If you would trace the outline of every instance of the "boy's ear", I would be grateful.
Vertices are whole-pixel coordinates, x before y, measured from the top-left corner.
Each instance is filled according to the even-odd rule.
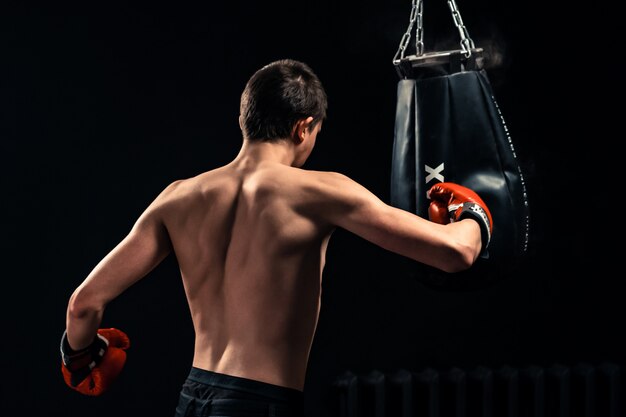
[[[292,138],[296,143],[300,143],[304,140],[305,134],[310,133],[310,129],[314,118],[310,116],[306,118],[298,120],[295,124],[292,133]]]

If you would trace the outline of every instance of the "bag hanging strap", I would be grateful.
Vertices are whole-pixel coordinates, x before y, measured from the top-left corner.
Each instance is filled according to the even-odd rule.
[[[414,26],[416,26],[415,43],[415,56],[421,56],[424,54],[423,31],[423,0],[412,0],[412,7],[410,15],[409,24],[407,30],[402,37],[397,51],[393,59],[393,65],[399,65],[401,60],[405,58],[406,50],[408,48]],[[459,30],[461,51],[467,59],[470,57],[475,46],[463,21],[455,0],[447,0],[448,6],[452,14],[455,26]]]
[[[418,56],[422,55],[424,51],[423,36],[423,0],[412,0],[412,6],[408,28],[402,37],[397,51],[393,58],[394,65],[398,65],[400,61],[405,58],[405,53],[410,41],[413,27],[417,22],[416,35],[416,55]]]
[[[461,40],[460,43],[462,51],[467,59],[471,56],[471,50],[475,48],[474,42],[470,37],[468,30],[464,24],[457,6],[454,0],[448,0],[448,5],[451,11],[454,21],[455,25],[459,32]]]

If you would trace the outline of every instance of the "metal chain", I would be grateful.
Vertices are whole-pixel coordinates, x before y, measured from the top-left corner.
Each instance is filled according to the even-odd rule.
[[[401,39],[399,47],[392,61],[396,63],[399,59],[403,59],[411,37],[411,33],[414,25],[417,23],[416,32],[416,55],[422,55],[424,50],[423,37],[423,0],[412,0],[412,6],[408,28]]]
[[[471,51],[475,46],[473,41],[470,37],[467,29],[464,24],[457,6],[454,0],[448,0],[447,2],[453,16],[454,22],[459,32],[461,39],[461,48],[465,55],[467,57],[471,56]]]
[[[405,57],[406,50],[409,44],[413,28],[417,23],[415,46],[417,56],[421,56],[424,52],[423,33],[423,0],[412,0],[412,6],[408,28],[402,37],[397,51],[392,62],[397,63]],[[475,45],[469,34],[468,30],[464,24],[455,0],[447,0],[447,2],[453,17],[454,23],[459,32],[461,40],[460,43],[462,51],[467,58],[471,56],[471,50],[475,48]]]
[[[417,24],[416,31],[416,55],[420,56],[424,53],[423,30],[423,0],[418,0],[416,19]]]

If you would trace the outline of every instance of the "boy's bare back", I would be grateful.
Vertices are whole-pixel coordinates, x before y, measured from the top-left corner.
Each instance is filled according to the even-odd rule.
[[[272,162],[232,162],[226,166],[174,184],[162,196],[162,218],[178,261],[196,332],[195,350],[193,366],[298,389],[303,387],[307,360],[317,321],[320,303],[320,288],[326,248],[333,227],[324,219],[317,186],[327,174],[306,171]]]

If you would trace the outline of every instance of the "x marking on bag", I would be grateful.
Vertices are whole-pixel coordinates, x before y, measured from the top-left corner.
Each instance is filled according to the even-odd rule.
[[[432,180],[435,179],[439,180],[440,182],[444,182],[444,177],[441,173],[444,169],[444,163],[441,163],[440,165],[435,168],[431,168],[430,166],[426,165],[425,166],[425,170],[428,175],[426,177],[425,182],[427,183]]]

